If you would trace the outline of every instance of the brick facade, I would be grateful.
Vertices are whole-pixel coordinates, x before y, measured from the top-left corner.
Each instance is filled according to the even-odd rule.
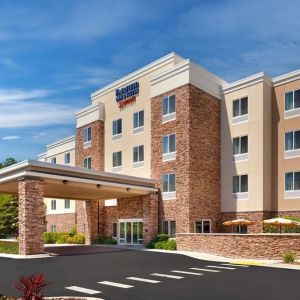
[[[42,181],[30,178],[26,178],[19,181],[18,188],[19,210],[19,253],[23,255],[30,255],[43,253],[44,249],[43,237],[43,233],[45,230],[45,224],[46,208],[43,200],[44,186]]]
[[[177,249],[184,251],[196,251],[236,258],[254,258],[277,259],[282,259],[282,254],[287,251],[291,251],[295,252],[297,256],[300,256],[300,234],[248,234],[244,235],[236,234],[178,234],[176,239],[177,243]]]
[[[176,200],[165,200],[159,199],[159,225],[161,231],[162,220],[176,220],[176,232],[194,232],[195,228],[195,220],[203,218],[211,218],[212,222],[212,228],[215,232],[219,226],[220,208],[220,100],[208,94],[189,84],[188,84],[164,94],[151,99],[151,166],[152,178],[157,179],[159,183],[158,186],[162,191],[162,175],[169,173],[176,173]],[[176,120],[162,124],[162,101],[164,96],[168,96],[176,93]],[[176,159],[171,161],[163,162],[162,157],[162,139],[164,135],[176,133]]]
[[[47,227],[47,231],[50,232],[51,230],[51,225],[56,225],[56,231],[59,232],[69,232],[74,225],[76,225],[76,214],[74,213],[68,213],[64,214],[48,214],[46,217]]]
[[[88,157],[92,157],[92,169],[100,171],[104,171],[104,121],[98,120],[87,125],[76,129],[76,142],[75,163],[76,167],[83,167],[84,158]],[[90,147],[84,148],[83,143],[83,130],[87,127],[91,127],[91,134],[92,138]]]

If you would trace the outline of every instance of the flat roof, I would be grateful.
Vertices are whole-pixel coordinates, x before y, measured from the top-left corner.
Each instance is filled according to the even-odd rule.
[[[0,170],[0,193],[14,194],[18,194],[18,181],[23,178],[31,178],[43,180],[45,185],[44,192],[44,197],[63,199],[86,200],[97,200],[115,198],[119,198],[145,195],[151,192],[157,192],[157,189],[155,188],[156,180],[145,178],[98,171],[75,167],[49,163],[32,160],[27,160]]]

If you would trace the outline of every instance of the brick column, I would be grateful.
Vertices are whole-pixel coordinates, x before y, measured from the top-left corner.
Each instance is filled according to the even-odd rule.
[[[149,242],[155,238],[158,232],[158,194],[156,193],[149,193],[147,196],[143,197],[143,211],[144,233],[144,244],[148,244]]]
[[[45,229],[45,219],[46,215],[44,201],[43,202],[44,186],[43,181],[29,178],[25,178],[20,180],[18,184],[19,206],[19,253],[23,255],[27,255],[40,254],[44,252],[43,233]]]
[[[98,234],[98,201],[86,200],[84,205],[85,225],[85,244],[87,245],[91,245],[94,239],[97,238]]]

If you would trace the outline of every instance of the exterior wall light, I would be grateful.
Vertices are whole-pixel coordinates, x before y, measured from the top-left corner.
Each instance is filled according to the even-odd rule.
[[[63,184],[66,185],[68,184],[68,180],[63,180]]]
[[[103,186],[101,184],[97,184],[96,186],[97,188],[101,188]]]

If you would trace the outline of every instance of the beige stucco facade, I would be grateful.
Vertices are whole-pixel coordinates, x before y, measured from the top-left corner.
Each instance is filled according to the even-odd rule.
[[[263,72],[229,83],[190,60],[171,53],[144,67],[92,93],[90,103],[76,114],[76,129],[82,133],[83,129],[98,123],[101,133],[96,136],[98,140],[103,136],[104,146],[99,148],[104,149],[104,154],[94,153],[91,145],[90,152],[103,162],[98,170],[123,175],[129,175],[146,178],[156,178],[157,186],[161,186],[163,174],[177,172],[187,160],[181,159],[178,152],[173,162],[176,168],[169,162],[163,162],[157,176],[153,173],[153,165],[161,165],[155,161],[164,157],[152,157],[153,149],[162,148],[162,136],[153,141],[153,123],[160,124],[163,134],[171,134],[177,132],[176,143],[182,130],[176,116],[181,116],[182,120],[192,114],[183,102],[189,103],[189,93],[183,96],[184,87],[191,86],[197,90],[194,95],[193,104],[202,112],[197,103],[197,97],[208,95],[216,99],[221,105],[219,137],[221,141],[220,154],[214,156],[221,170],[216,179],[219,183],[221,208],[220,213],[225,219],[229,216],[237,217],[239,212],[242,217],[256,218],[257,223],[267,216],[280,213],[300,212],[300,192],[293,197],[285,198],[285,172],[300,170],[300,154],[285,159],[284,142],[284,132],[300,129],[300,110],[287,118],[284,109],[284,92],[300,88],[300,71],[274,78],[270,78]],[[47,146],[47,153],[39,156],[40,160],[50,162],[54,156],[57,164],[64,164],[64,154],[70,152],[70,166],[75,165],[76,145],[82,146],[82,141],[72,137]],[[182,114],[176,112],[173,124],[160,119],[162,112],[161,106],[164,96],[178,93],[175,106],[182,110]],[[116,91],[137,82],[139,86],[139,93],[135,96],[135,100],[121,109],[116,100]],[[237,175],[248,175],[248,185],[247,192],[233,193],[233,177]],[[246,154],[233,156],[233,139],[248,136],[247,144],[248,150]],[[247,97],[247,115],[233,117],[233,101]],[[144,145],[144,162],[137,165],[133,163],[133,147]],[[133,125],[135,113],[144,110],[144,126],[136,132]],[[122,133],[118,136],[113,136],[113,121],[122,119]],[[113,167],[113,153],[122,151],[122,166],[117,168]],[[186,129],[190,128],[192,122],[198,129],[201,122],[195,115],[195,120],[186,120]],[[203,137],[198,142],[196,134],[185,139],[194,144],[203,142]],[[87,152],[83,152],[76,165],[81,166]],[[186,182],[182,183],[177,173],[177,188],[182,184],[191,184]],[[190,150],[191,156],[196,161],[199,150],[194,153]],[[162,207],[177,197],[163,200]],[[153,114],[154,98],[159,109]],[[187,197],[187,206],[191,205],[191,197]],[[158,122],[153,122],[153,116],[159,116]],[[176,152],[181,148],[176,144]],[[197,180],[192,175],[189,180]],[[178,191],[171,195],[181,195]],[[205,216],[201,216],[200,220],[206,220]],[[198,208],[196,199],[193,204]],[[47,201],[48,210],[51,202]],[[175,204],[173,210],[179,209]],[[190,228],[196,228],[193,223]],[[200,167],[198,172],[203,172]],[[205,160],[202,155],[200,159]]]

